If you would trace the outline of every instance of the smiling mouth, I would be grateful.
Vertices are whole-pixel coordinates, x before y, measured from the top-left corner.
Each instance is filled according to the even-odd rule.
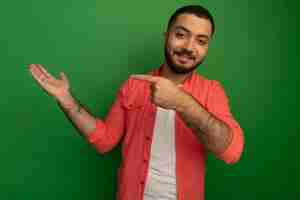
[[[177,58],[178,61],[182,63],[186,63],[193,60],[194,59],[190,56],[184,55],[176,54]]]

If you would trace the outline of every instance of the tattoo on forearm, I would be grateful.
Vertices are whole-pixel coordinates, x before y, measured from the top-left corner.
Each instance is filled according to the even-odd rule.
[[[84,136],[85,134],[89,133],[94,130],[95,126],[95,118],[93,118],[91,114],[84,108],[78,100],[74,97],[75,101],[72,105],[66,106],[68,105],[63,106],[59,103],[58,103],[65,115],[72,124],[78,131],[80,135]]]
[[[229,143],[230,139],[230,131],[227,126],[227,125],[215,118],[212,114],[208,112],[200,106],[195,112],[196,106],[195,104],[191,104],[188,108],[192,108],[188,110],[183,110],[180,114],[183,120],[189,128],[191,128],[195,134],[206,148],[207,149],[216,153],[222,151],[226,148]]]

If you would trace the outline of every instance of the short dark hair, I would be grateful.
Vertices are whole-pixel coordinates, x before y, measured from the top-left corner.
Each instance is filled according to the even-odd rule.
[[[176,20],[179,15],[186,14],[192,14],[200,18],[204,18],[209,20],[211,22],[212,28],[212,35],[214,34],[215,30],[215,25],[213,17],[209,11],[205,8],[203,6],[197,5],[188,5],[180,8],[175,11],[170,18],[168,24],[168,31],[170,28]]]

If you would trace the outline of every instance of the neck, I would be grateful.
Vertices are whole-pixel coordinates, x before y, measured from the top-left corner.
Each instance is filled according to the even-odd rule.
[[[166,78],[170,80],[176,84],[176,85],[181,84],[189,77],[191,76],[193,72],[192,72],[185,74],[180,74],[174,73],[166,63],[163,64],[163,65],[160,73],[162,77]]]

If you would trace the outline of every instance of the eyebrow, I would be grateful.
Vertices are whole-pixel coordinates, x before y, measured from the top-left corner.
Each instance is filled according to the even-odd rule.
[[[175,27],[175,30],[180,29],[186,32],[191,33],[191,31],[184,27],[180,25],[179,25]],[[209,39],[209,37],[205,34],[198,34],[197,37],[203,37],[207,39]]]

